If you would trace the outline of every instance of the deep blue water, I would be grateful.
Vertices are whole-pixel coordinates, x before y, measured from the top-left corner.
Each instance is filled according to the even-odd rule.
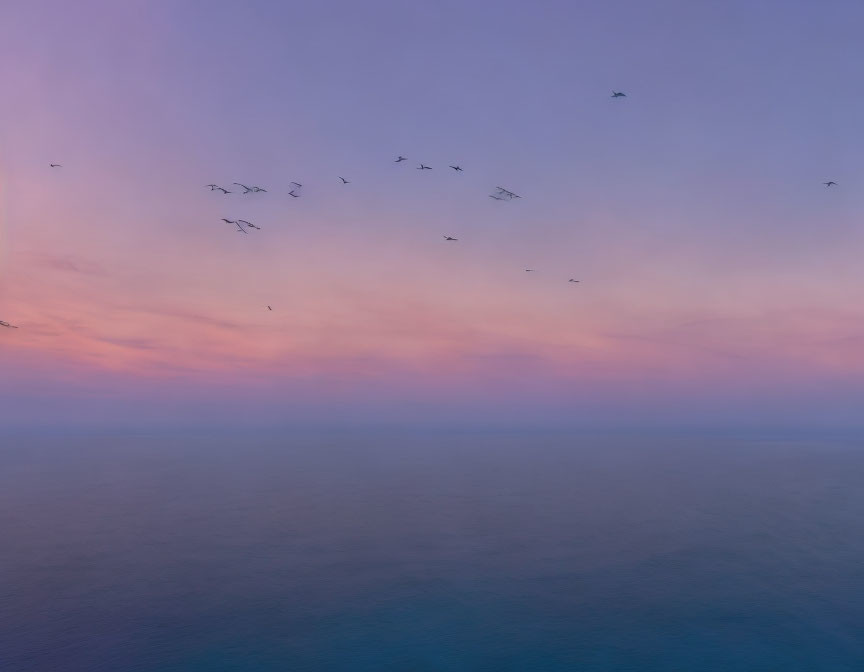
[[[332,436],[328,438],[19,438],[0,447],[0,668],[1,672],[393,671],[531,671],[796,672],[864,670],[864,443],[852,440],[760,441],[746,439],[442,435]]]

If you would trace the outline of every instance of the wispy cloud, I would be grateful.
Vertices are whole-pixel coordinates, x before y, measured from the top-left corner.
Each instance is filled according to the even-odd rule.
[[[98,264],[84,259],[74,257],[70,255],[52,255],[36,254],[37,261],[42,266],[49,269],[61,272],[78,274],[92,276],[106,276],[107,272],[105,268]]]

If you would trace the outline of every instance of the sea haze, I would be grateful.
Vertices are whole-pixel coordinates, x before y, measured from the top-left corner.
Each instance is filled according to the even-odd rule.
[[[474,670],[687,671],[860,671],[864,666],[864,457],[859,439],[758,440],[742,438],[447,434],[366,434],[310,438],[268,437],[123,437],[21,438],[0,448],[0,658],[2,672],[101,672]]]

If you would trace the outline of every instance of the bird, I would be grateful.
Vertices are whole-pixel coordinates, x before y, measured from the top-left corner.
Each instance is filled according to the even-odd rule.
[[[416,169],[421,170],[428,170],[432,168],[421,163],[419,167]]]
[[[259,227],[252,223],[248,221],[240,219],[239,219],[235,222],[239,225],[244,225],[250,228],[260,230],[260,227]]]
[[[836,182],[832,181],[828,181],[823,183],[826,187],[836,186],[837,184]]]
[[[534,272],[534,269],[525,269],[525,272]]]
[[[225,194],[234,193],[222,187],[218,187],[215,189],[222,191],[224,195]]]
[[[244,234],[248,234],[248,231],[245,230],[241,223],[244,220],[230,220],[222,217],[222,221],[229,223],[236,224],[238,232],[243,232]]]
[[[490,194],[489,197],[494,199],[497,200],[505,200],[503,197],[492,194]]]
[[[257,186],[253,186],[252,189],[253,192],[262,192],[267,193],[267,190],[263,188]]]
[[[293,190],[288,192],[289,195],[295,198],[297,198],[300,196],[297,194],[295,194]]]
[[[574,279],[572,279],[572,278],[568,280],[568,282],[573,283],[578,283],[581,281]]]
[[[457,241],[458,239],[454,237],[448,236],[445,235],[444,238],[447,241]]]
[[[234,224],[238,227],[237,230],[245,234],[249,234],[243,227],[241,223],[244,220],[230,220],[226,218],[221,218],[221,221],[232,224]]]
[[[615,98],[622,97],[626,97],[626,94],[622,92],[618,92],[613,90],[611,97]]]
[[[341,180],[343,184],[349,184],[350,182],[343,177],[339,176],[338,176],[340,180]]]
[[[250,193],[250,192],[254,191],[254,189],[243,184],[235,182],[234,185],[241,186],[244,190],[244,194]]]
[[[395,161],[396,163],[401,162],[407,160],[407,158],[400,155],[400,157],[399,155]]]
[[[211,191],[221,188],[218,185],[214,184],[207,184],[209,185],[204,185],[205,187],[209,187]]]
[[[453,171],[459,172],[463,172],[463,170],[460,166],[456,165],[451,165],[448,167],[450,167],[455,170]]]
[[[7,328],[12,328],[17,329],[18,327],[9,323],[5,321],[0,320],[0,326]]]
[[[291,182],[292,185],[294,185],[299,188],[303,186],[302,184],[295,182]]]
[[[518,198],[522,198],[513,192],[498,186],[496,188],[501,196],[506,195],[509,199]]]
[[[272,311],[272,308],[269,304],[267,307],[269,311]]]
[[[52,168],[56,168],[61,167],[63,166],[60,164],[54,164],[52,163],[48,165]]]

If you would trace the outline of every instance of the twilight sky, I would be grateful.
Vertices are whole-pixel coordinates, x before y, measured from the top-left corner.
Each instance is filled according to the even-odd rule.
[[[0,421],[6,424],[62,423],[448,422],[854,424],[864,404],[864,99],[864,6],[856,0],[592,1],[199,1],[57,2],[4,3],[0,8],[0,316],[21,329],[0,331]],[[221,196],[202,185],[237,181],[263,185],[267,194]],[[218,219],[247,218],[263,228],[243,237]],[[506,204],[486,197],[499,184],[524,196]],[[301,199],[287,196],[292,179],[305,184]],[[627,91],[627,99],[610,99],[612,89]]]

